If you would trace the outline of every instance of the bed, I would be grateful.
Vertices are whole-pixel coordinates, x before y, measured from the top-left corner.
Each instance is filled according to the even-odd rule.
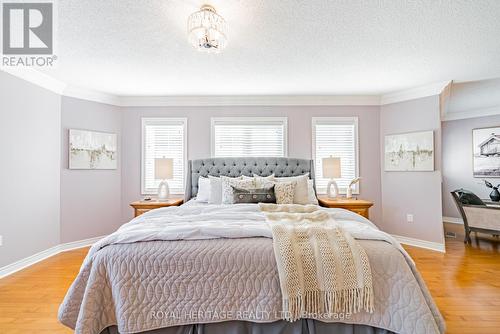
[[[292,322],[284,320],[281,314],[282,298],[273,247],[272,237],[255,204],[213,205],[196,203],[193,199],[197,196],[199,176],[277,175],[281,177],[296,176],[308,173],[314,182],[314,168],[311,160],[284,158],[212,158],[189,161],[188,167],[185,205],[154,210],[135,218],[111,235],[94,245],[90,251],[59,309],[59,320],[77,333],[148,333],[152,334],[189,333],[353,333],[445,333],[444,322],[412,260],[395,240],[379,230],[368,220],[354,213],[340,209],[324,209],[355,238],[366,251],[372,269],[375,311],[313,318],[304,318]]]

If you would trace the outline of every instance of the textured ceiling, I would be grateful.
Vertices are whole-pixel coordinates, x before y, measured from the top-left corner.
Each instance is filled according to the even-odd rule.
[[[500,0],[368,0],[282,1],[244,0],[208,0],[226,20],[229,28],[228,47],[220,54],[198,53],[186,40],[186,18],[200,7],[203,1],[133,0],[58,0],[58,21],[57,44],[58,67],[45,72],[71,85],[118,95],[196,95],[351,94],[381,94],[446,80],[478,80],[500,76]]]

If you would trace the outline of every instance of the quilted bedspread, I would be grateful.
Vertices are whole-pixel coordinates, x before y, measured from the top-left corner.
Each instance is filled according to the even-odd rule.
[[[270,322],[283,319],[281,293],[270,229],[257,205],[203,206],[186,205],[151,211],[135,219],[93,246],[59,309],[59,320],[77,333],[97,334],[107,327],[117,325],[120,333],[136,333],[170,326],[238,320],[257,322]],[[339,209],[326,209],[337,223],[352,234],[366,250],[372,268],[375,313],[337,314],[309,314],[303,316],[323,321],[362,324],[407,334],[444,333],[444,322],[419,274],[410,258],[393,238],[377,229],[372,223],[358,215]]]

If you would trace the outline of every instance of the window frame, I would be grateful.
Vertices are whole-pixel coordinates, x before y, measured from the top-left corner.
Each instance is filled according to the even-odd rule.
[[[281,122],[283,127],[283,157],[288,157],[288,117],[268,117],[262,116],[264,117],[211,117],[211,144],[210,152],[212,158],[215,157],[215,127],[217,123],[231,124],[240,125],[248,125],[248,123],[259,123],[264,125],[268,125],[273,123]]]
[[[355,164],[355,177],[359,177],[360,164],[359,153],[359,117],[355,116],[350,117],[340,116],[331,116],[327,117],[312,117],[311,123],[312,127],[312,158],[315,166],[317,161],[316,156],[316,125],[321,124],[331,125],[344,124],[354,124],[354,146],[355,150],[354,154]],[[360,195],[360,181],[353,187],[353,195]],[[316,188],[317,194],[326,194],[326,189],[322,189]],[[348,188],[339,188],[339,194],[346,194]],[[315,177],[319,178],[318,173],[315,173]]]
[[[182,182],[183,184],[183,188],[185,188],[186,183],[187,163],[187,129],[188,117],[141,117],[141,195],[153,195],[157,193],[157,189],[152,190],[145,188],[145,150],[146,146],[145,133],[146,133],[145,128],[148,122],[161,121],[166,121],[172,123],[170,124],[179,123],[183,126],[183,178]],[[185,189],[180,190],[182,191],[170,191],[171,194],[181,195],[185,193]]]

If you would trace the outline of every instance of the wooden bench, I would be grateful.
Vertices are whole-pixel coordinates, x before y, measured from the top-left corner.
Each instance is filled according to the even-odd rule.
[[[496,236],[500,235],[500,204],[496,204],[489,202],[479,205],[463,204],[460,199],[459,191],[452,191],[451,193],[464,222],[465,234],[465,243],[471,243],[470,232],[479,232],[489,234]]]

